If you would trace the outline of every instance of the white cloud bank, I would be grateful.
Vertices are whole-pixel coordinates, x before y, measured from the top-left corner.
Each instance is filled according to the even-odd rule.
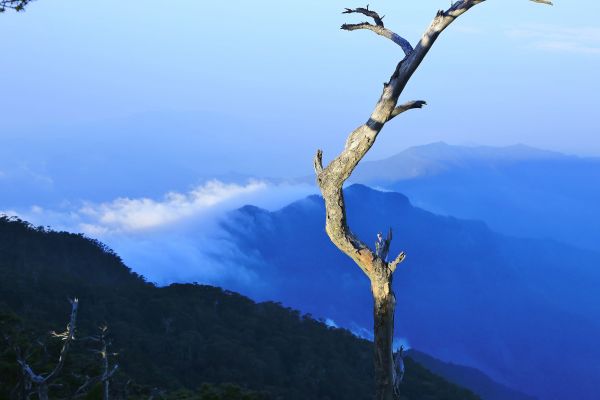
[[[596,27],[566,27],[547,25],[532,25],[530,26],[507,30],[506,34],[515,39],[526,40],[534,47],[541,50],[552,51],[567,53],[591,54],[593,55],[600,54],[600,28]]]
[[[151,281],[162,285],[177,282],[196,282],[223,286],[251,295],[264,292],[265,288],[258,276],[262,263],[258,254],[240,251],[220,227],[220,220],[229,212],[247,204],[273,210],[316,192],[316,187],[306,184],[271,183],[266,181],[253,180],[240,184],[212,180],[195,187],[186,192],[169,192],[159,199],[145,198],[118,198],[112,201],[100,203],[88,202],[73,204],[67,203],[59,210],[48,209],[35,205],[20,210],[0,211],[0,214],[15,215],[36,225],[49,226],[54,229],[87,234],[102,241],[117,252],[128,266]]]
[[[90,222],[81,224],[80,228],[86,233],[94,235],[104,235],[108,233],[143,231],[167,226],[208,212],[222,205],[258,192],[265,192],[270,186],[264,181],[251,181],[245,185],[233,184],[227,184],[216,180],[212,180],[191,190],[187,193],[170,192],[166,194],[162,200],[155,200],[148,198],[133,199],[127,198],[119,198],[109,203],[95,204],[88,203],[79,210],[79,215]]]

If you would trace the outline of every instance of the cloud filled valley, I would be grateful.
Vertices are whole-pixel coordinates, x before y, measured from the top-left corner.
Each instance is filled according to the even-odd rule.
[[[218,180],[210,180],[183,193],[169,192],[159,199],[143,198],[118,198],[109,202],[96,203],[89,201],[70,202],[57,209],[34,205],[17,209],[2,209],[0,214],[13,215],[37,225],[49,226],[53,229],[79,233],[101,240],[119,253],[127,264],[150,281],[161,285],[177,282],[200,282],[215,285],[254,288],[261,285],[255,270],[247,267],[261,261],[250,253],[242,254],[226,237],[226,233],[220,228],[220,220],[226,213],[248,204],[255,204],[268,209],[277,209],[298,198],[314,193],[315,187],[302,184],[272,183],[262,180],[250,180],[245,183],[225,183]]]

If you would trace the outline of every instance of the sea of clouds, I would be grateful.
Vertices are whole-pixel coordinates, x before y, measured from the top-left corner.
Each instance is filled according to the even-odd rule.
[[[79,201],[63,203],[59,208],[48,208],[35,204],[16,209],[0,210],[0,214],[17,216],[37,226],[47,226],[52,229],[79,233],[100,240],[117,252],[128,266],[148,280],[159,285],[165,285],[176,282],[195,282],[223,286],[258,298],[264,292],[258,272],[262,261],[256,253],[240,251],[220,226],[220,222],[229,212],[248,204],[271,210],[275,210],[305,196],[316,193],[316,188],[310,184],[280,183],[251,179],[244,183],[229,183],[218,180],[209,180],[193,187],[185,192],[168,192],[160,198],[142,197],[138,198],[120,197],[108,202]]]

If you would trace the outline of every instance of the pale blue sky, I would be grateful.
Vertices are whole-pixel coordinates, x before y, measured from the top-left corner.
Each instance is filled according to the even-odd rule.
[[[326,159],[339,150],[350,130],[366,118],[401,54],[399,48],[370,32],[343,32],[338,26],[345,21],[360,21],[360,17],[340,15],[342,8],[365,5],[355,1],[221,1],[174,0],[167,3],[153,0],[103,1],[38,0],[24,14],[6,13],[0,20],[2,62],[0,66],[0,137],[6,149],[28,140],[31,157],[43,158],[45,154],[80,151],[76,144],[96,141],[103,135],[116,146],[132,148],[132,163],[167,147],[187,154],[198,148],[197,167],[205,169],[208,175],[232,171],[263,175],[300,175],[309,173],[314,149],[324,147]],[[474,9],[445,32],[408,87],[404,99],[427,99],[430,107],[405,115],[388,126],[369,158],[382,158],[412,145],[442,140],[452,143],[506,145],[518,142],[577,154],[600,155],[599,125],[597,119],[600,60],[600,2],[593,0],[558,0],[553,8],[521,0],[491,0]],[[370,5],[385,15],[387,26],[415,43],[437,9],[448,6],[450,1],[375,1]],[[135,148],[149,140],[157,145],[135,154]],[[42,149],[36,144],[38,135],[47,137]]]

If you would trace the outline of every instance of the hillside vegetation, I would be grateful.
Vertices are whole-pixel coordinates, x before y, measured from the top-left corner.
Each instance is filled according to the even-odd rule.
[[[81,382],[81,376],[96,374],[100,364],[83,338],[96,333],[99,325],[108,324],[120,368],[112,385],[114,392],[129,398],[146,398],[199,399],[284,399],[289,400],[324,399],[371,399],[373,386],[372,355],[371,343],[357,338],[346,330],[331,328],[311,317],[273,302],[257,303],[238,294],[214,287],[191,284],[156,287],[129,270],[118,256],[99,242],[78,235],[33,227],[22,221],[0,216],[0,399],[9,398],[19,378],[13,346],[33,349],[30,361],[38,371],[47,371],[60,344],[57,340],[48,339],[47,331],[64,329],[69,313],[68,298],[78,297],[80,301],[77,341],[68,359],[58,387],[52,389],[51,399],[67,398]],[[448,382],[408,359],[403,400],[478,399],[475,395]],[[47,353],[38,348],[38,338],[47,343]],[[99,398],[97,387],[87,398]]]

